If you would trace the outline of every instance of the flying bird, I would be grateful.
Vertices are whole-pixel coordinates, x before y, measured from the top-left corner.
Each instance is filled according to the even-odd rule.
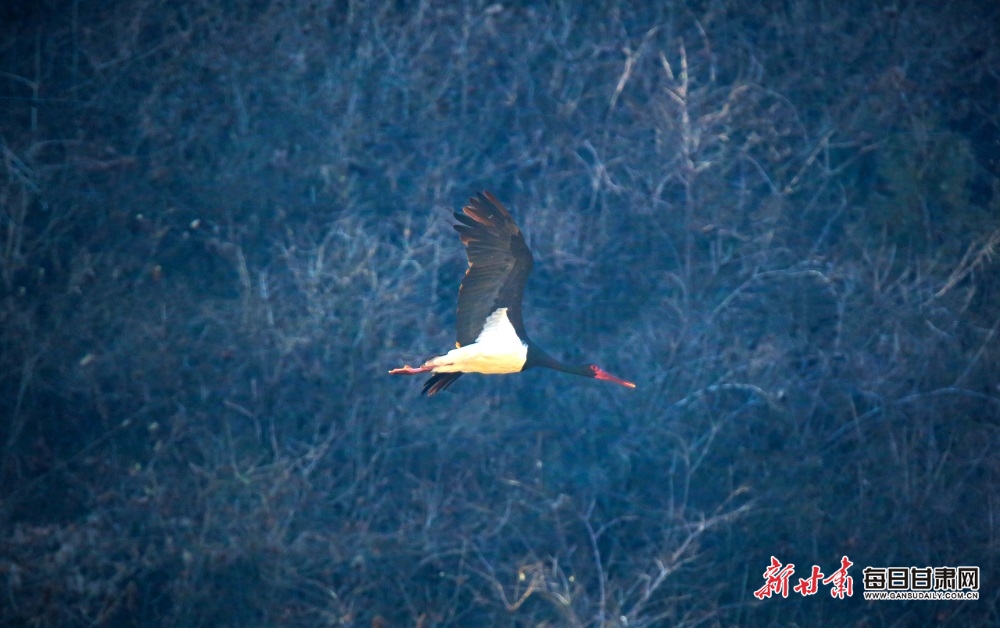
[[[533,266],[533,258],[520,230],[503,204],[487,190],[470,199],[462,212],[454,214],[460,224],[454,225],[466,250],[469,265],[460,287],[457,312],[457,337],[456,348],[443,355],[428,359],[419,367],[405,366],[391,370],[389,374],[406,374],[433,373],[423,387],[422,393],[431,396],[447,388],[464,373],[503,374],[520,372],[535,367],[542,367],[616,383],[634,389],[635,384],[616,377],[594,365],[570,365],[555,359],[528,338],[522,319],[522,298],[525,285]]]

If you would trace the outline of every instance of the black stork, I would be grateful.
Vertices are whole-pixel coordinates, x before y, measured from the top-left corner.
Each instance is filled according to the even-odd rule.
[[[454,226],[466,248],[469,266],[460,286],[457,313],[457,348],[441,356],[430,358],[419,367],[405,366],[391,370],[390,374],[434,373],[423,386],[423,393],[430,396],[447,388],[464,373],[501,374],[520,372],[537,366],[616,383],[634,389],[635,384],[613,376],[595,365],[568,365],[553,358],[528,338],[522,320],[522,298],[525,285],[533,266],[533,257],[520,230],[503,204],[488,191],[483,191],[463,208],[464,214],[454,213],[459,223]]]

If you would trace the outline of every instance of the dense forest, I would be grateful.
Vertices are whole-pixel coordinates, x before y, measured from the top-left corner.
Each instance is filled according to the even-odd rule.
[[[673,1],[290,0],[43,0],[0,5],[0,624],[7,626],[463,626],[996,625],[1000,616],[1000,4],[978,1],[677,0]],[[456,293],[467,263],[451,214],[486,188],[509,206],[535,256],[525,298],[525,322],[537,342],[562,360],[591,361],[638,385],[635,390],[542,370],[507,376],[466,376],[439,396],[420,397],[420,379],[390,377],[386,370],[454,347]],[[865,601],[864,567],[979,566],[979,600]],[[788,589],[817,566],[830,575],[847,556],[854,595],[758,595],[772,558],[796,568]]]

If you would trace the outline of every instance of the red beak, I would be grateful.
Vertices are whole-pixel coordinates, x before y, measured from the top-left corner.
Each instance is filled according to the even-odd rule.
[[[633,389],[637,386],[632,382],[626,381],[611,374],[597,367],[593,367],[594,375],[596,379],[613,382]]]

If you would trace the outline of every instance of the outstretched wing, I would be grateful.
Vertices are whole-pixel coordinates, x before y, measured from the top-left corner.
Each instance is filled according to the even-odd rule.
[[[499,308],[507,308],[507,317],[520,338],[526,338],[522,318],[521,306],[524,287],[533,266],[533,258],[521,232],[508,211],[501,202],[487,190],[470,199],[462,213],[454,213],[460,224],[454,226],[466,248],[469,266],[460,286],[457,315],[457,341],[459,346],[465,346],[475,342],[482,331],[487,318]],[[445,387],[450,381],[440,387]]]

